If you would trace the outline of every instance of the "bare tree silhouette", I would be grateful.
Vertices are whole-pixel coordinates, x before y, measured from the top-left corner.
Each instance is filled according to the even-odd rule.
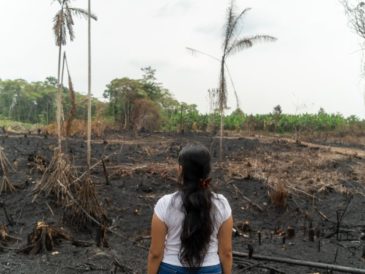
[[[356,0],[352,1],[346,0],[340,0],[345,9],[345,12],[348,18],[350,27],[352,28],[363,41],[362,42],[363,44],[361,50],[362,52],[365,48],[363,47],[365,43],[365,2],[363,1]],[[365,66],[362,68],[365,73]],[[350,2],[354,4],[351,5]]]

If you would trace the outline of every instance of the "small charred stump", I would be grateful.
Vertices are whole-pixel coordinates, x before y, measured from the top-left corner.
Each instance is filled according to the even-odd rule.
[[[96,237],[97,246],[100,247],[104,247],[108,248],[109,246],[109,244],[107,238],[107,230],[106,226],[103,225],[102,224],[97,232]]]
[[[48,251],[52,251],[56,245],[60,244],[60,240],[71,240],[71,236],[65,231],[61,228],[57,228],[49,225],[42,221],[36,222],[36,224],[32,232],[28,235],[28,239],[27,246],[20,250],[23,253],[33,255]]]
[[[287,230],[286,234],[287,232],[288,239],[294,238],[295,236],[295,231],[294,227],[290,226],[288,226]]]
[[[310,228],[309,231],[308,236],[308,240],[312,242],[314,242],[314,240],[315,232],[313,228]]]
[[[0,225],[0,241],[1,245],[6,246],[7,246],[9,242],[14,242],[12,241],[18,240],[20,240],[15,237],[11,236],[10,236],[8,228],[6,225]]]
[[[249,221],[242,221],[238,223],[237,222],[237,227],[240,232],[244,233],[248,233],[252,231]]]

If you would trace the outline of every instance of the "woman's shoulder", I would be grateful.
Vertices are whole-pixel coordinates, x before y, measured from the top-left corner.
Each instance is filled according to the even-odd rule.
[[[174,195],[176,195],[176,191],[175,193],[172,193],[164,195],[158,200],[155,206],[154,210],[155,214],[159,217],[159,219],[165,222],[168,220],[168,216],[167,214],[169,210],[171,207],[172,202],[174,199]]]
[[[226,203],[228,203],[228,199],[222,194],[213,192],[213,196],[214,200]]]
[[[218,224],[220,225],[230,217],[232,213],[232,210],[228,201],[226,197],[222,194],[213,193],[213,202],[217,211],[216,212],[217,215],[216,216]]]
[[[231,212],[231,208],[228,200],[223,194],[213,193],[213,202],[216,207],[220,211],[229,212],[229,213]]]
[[[158,203],[164,203],[169,202],[176,196],[178,192],[176,192],[172,193],[166,194],[159,198],[157,202]]]

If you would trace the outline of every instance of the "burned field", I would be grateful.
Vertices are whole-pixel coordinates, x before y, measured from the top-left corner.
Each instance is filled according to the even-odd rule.
[[[342,146],[308,143],[297,143],[287,139],[254,136],[228,137],[224,139],[225,155],[223,163],[218,163],[218,139],[208,135],[178,135],[156,134],[137,137],[112,133],[103,140],[96,140],[93,144],[93,167],[91,177],[95,185],[99,202],[107,217],[107,221],[102,226],[87,216],[89,224],[79,228],[67,219],[67,206],[60,206],[54,196],[37,193],[36,199],[34,190],[50,163],[57,143],[56,139],[35,134],[26,136],[22,135],[0,136],[0,144],[6,159],[6,172],[2,169],[0,204],[0,273],[145,273],[149,240],[149,228],[155,202],[163,195],[176,190],[176,158],[181,147],[188,142],[201,142],[211,150],[214,162],[212,177],[216,191],[224,194],[231,203],[235,222],[234,251],[253,256],[250,258],[235,256],[234,273],[325,273],[325,269],[278,262],[271,260],[255,260],[261,256],[277,257],[345,266],[355,269],[365,269],[365,157],[365,153],[359,148],[362,144]],[[76,174],[81,175],[85,170],[85,141],[81,138],[71,138],[65,145],[65,154],[69,155]],[[69,203],[75,204],[72,194]]]

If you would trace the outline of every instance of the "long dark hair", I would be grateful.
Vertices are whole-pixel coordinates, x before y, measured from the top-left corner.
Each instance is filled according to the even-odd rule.
[[[211,236],[213,232],[213,222],[211,214],[212,204],[212,193],[209,186],[209,175],[211,168],[211,159],[209,151],[205,146],[198,144],[189,144],[182,149],[179,155],[178,160],[181,167],[181,178],[182,182],[181,187],[182,208],[185,215],[182,227],[180,254],[180,260],[182,264],[192,268],[199,268],[203,262],[209,246]]]

